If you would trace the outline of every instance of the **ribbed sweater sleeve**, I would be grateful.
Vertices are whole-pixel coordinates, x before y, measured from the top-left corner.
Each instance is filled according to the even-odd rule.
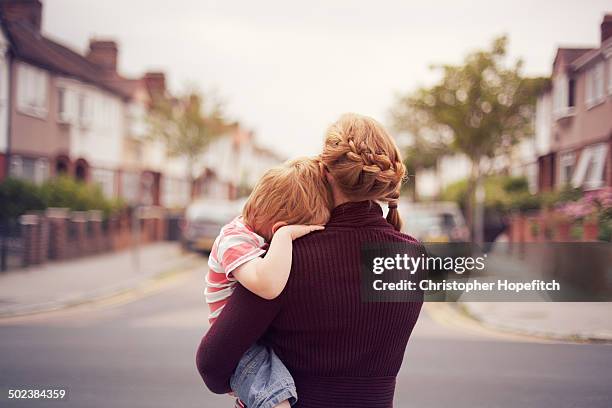
[[[212,326],[202,340],[197,350],[196,357],[196,364],[199,372],[207,386],[212,392],[221,394],[230,392],[230,379],[242,355],[261,337],[277,314],[280,307],[280,297],[273,300],[266,300],[257,296],[238,284],[235,290],[218,319]]]

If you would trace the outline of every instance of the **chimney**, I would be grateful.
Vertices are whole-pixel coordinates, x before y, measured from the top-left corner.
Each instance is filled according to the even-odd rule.
[[[162,72],[147,72],[144,76],[144,81],[145,85],[151,96],[162,96],[166,94],[166,89],[165,74]]]
[[[612,14],[609,14],[605,15],[603,20],[601,24],[601,41],[602,43],[612,36]]]
[[[42,20],[42,3],[38,0],[0,0],[0,12],[3,18],[8,21],[23,23],[40,32]]]
[[[104,40],[97,40],[91,39],[89,45],[89,51],[86,58],[91,62],[99,66],[109,72],[116,72],[117,68],[118,47],[116,41]]]

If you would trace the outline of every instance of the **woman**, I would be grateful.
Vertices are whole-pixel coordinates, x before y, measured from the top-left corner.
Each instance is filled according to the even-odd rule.
[[[197,355],[198,370],[209,388],[216,393],[230,392],[229,380],[241,356],[256,341],[272,348],[293,375],[298,393],[297,408],[343,407],[360,408],[392,407],[395,379],[401,365],[406,345],[420,312],[422,302],[402,303],[364,303],[360,297],[360,250],[363,243],[397,242],[416,243],[414,239],[400,232],[401,222],[397,209],[397,202],[405,170],[397,146],[380,124],[370,118],[347,113],[328,129],[321,159],[333,196],[335,206],[325,230],[308,235],[294,243],[291,275],[283,294],[271,301],[266,301],[238,286],[219,318],[201,342]],[[375,200],[388,203],[389,211],[386,219]]]

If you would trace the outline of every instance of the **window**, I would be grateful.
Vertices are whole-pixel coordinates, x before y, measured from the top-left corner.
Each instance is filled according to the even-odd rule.
[[[98,168],[92,170],[92,181],[99,185],[105,197],[110,198],[114,197],[115,189],[115,174],[113,170],[103,169]]]
[[[605,165],[608,147],[607,143],[601,143],[585,147],[582,151],[580,155],[577,167],[572,179],[572,186],[577,187],[583,186],[586,189],[596,189],[602,187],[604,184],[604,175]]]
[[[604,172],[608,146],[606,143],[599,144],[588,147],[592,150],[591,160],[585,175],[584,188],[587,189],[595,189],[603,187],[604,183]]]
[[[10,164],[10,175],[14,177],[30,181],[39,184],[43,183],[49,176],[49,164],[47,158],[27,158],[19,156],[12,156]]]
[[[560,166],[559,183],[563,186],[569,183],[572,178],[575,162],[575,152],[568,152],[561,154],[559,164],[560,162]]]
[[[560,75],[553,81],[553,114],[558,118],[568,116],[573,113],[574,100],[575,90],[574,92],[575,85],[574,79],[568,79],[566,75]]]
[[[76,108],[75,97],[74,92],[66,88],[60,87],[58,90],[58,120],[63,123],[74,123],[75,117]]]
[[[181,207],[185,206],[189,203],[191,191],[190,186],[190,182],[187,180],[177,178],[165,177],[163,178],[162,193],[163,205],[170,207]]]
[[[48,100],[47,101],[48,81],[48,76],[46,72],[42,70],[26,64],[20,63],[17,70],[17,102],[18,110],[23,113],[43,118],[46,117]]]
[[[612,94],[612,58],[609,58],[608,61],[608,92],[611,96]]]
[[[123,172],[121,175],[121,189],[122,199],[126,202],[130,204],[134,204],[138,203],[139,196],[140,180],[140,174],[136,172]]]
[[[79,124],[83,127],[90,127],[92,120],[92,103],[91,98],[84,94],[80,94],[78,100]]]
[[[605,93],[604,89],[604,65],[603,61],[598,63],[587,71],[585,75],[585,103],[588,109],[589,108],[603,101]]]

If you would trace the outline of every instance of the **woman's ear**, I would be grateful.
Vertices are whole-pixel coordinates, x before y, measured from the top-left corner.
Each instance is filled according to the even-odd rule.
[[[289,225],[287,223],[283,221],[278,221],[280,222],[276,222],[272,227],[272,235],[280,228],[284,226]]]

